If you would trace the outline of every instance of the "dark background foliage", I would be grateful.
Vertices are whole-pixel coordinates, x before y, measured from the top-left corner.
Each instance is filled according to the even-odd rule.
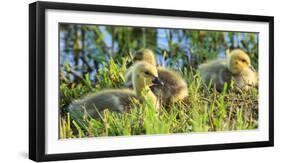
[[[191,67],[196,69],[199,64],[215,58],[221,58],[225,56],[225,50],[230,47],[235,48],[241,48],[249,54],[253,65],[257,70],[258,66],[258,34],[247,32],[233,32],[211,31],[200,30],[178,29],[151,28],[113,26],[91,25],[67,24],[60,24],[59,28],[60,36],[60,57],[61,79],[77,83],[81,82],[79,76],[85,76],[87,73],[92,83],[95,83],[96,77],[98,70],[109,66],[109,61],[112,57],[115,63],[119,63],[130,58],[130,54],[141,48],[149,48],[156,53],[157,63],[163,66],[181,70],[184,68],[190,69]]]

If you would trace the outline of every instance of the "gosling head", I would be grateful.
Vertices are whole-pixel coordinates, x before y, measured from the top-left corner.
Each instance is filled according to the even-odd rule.
[[[245,52],[240,49],[234,49],[236,50],[228,51],[227,52],[227,66],[230,72],[234,74],[239,74],[245,70],[249,69],[254,70],[251,64],[250,58],[249,57]]]
[[[145,86],[149,87],[155,85],[163,85],[163,83],[158,77],[158,72],[156,67],[155,66],[148,63],[144,61],[139,61],[141,62],[137,62],[134,66],[133,77],[133,86],[138,89],[144,88]]]
[[[151,50],[145,48],[138,50],[133,56],[133,62],[144,61],[145,61],[153,65],[156,65],[155,57],[153,52]],[[128,66],[132,65],[133,63],[131,62],[127,64],[129,65]]]

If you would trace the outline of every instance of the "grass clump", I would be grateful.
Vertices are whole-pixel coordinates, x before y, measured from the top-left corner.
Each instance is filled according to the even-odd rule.
[[[119,88],[124,86],[124,76],[126,69],[126,62],[125,58],[121,63],[116,63],[111,59],[108,65],[106,65],[95,74],[95,84],[91,83],[89,75],[83,77],[84,82],[77,84],[62,82],[60,84],[60,106],[61,114],[59,122],[60,133],[59,137],[64,139],[69,138],[97,137],[104,136],[125,136],[151,134],[165,134],[180,133],[201,132],[224,131],[243,130],[258,129],[258,90],[254,88],[246,92],[240,91],[238,94],[232,87],[232,85],[225,85],[225,89],[221,92],[217,92],[211,85],[205,86],[200,79],[200,75],[193,70],[188,73],[186,68],[180,73],[188,83],[189,96],[188,101],[176,103],[166,108],[162,105],[159,110],[155,110],[149,100],[145,99],[143,104],[136,102],[134,108],[127,112],[122,114],[106,110],[99,114],[104,115],[99,119],[95,119],[88,117],[86,119],[83,113],[69,113],[67,110],[68,105],[75,99],[79,98],[88,93],[98,92],[104,88]]]

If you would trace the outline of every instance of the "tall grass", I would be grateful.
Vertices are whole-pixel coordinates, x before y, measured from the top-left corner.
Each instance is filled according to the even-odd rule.
[[[61,114],[59,126],[60,132],[59,138],[78,138],[104,136],[127,136],[132,135],[155,134],[185,133],[196,132],[226,131],[239,130],[246,130],[258,128],[258,89],[252,89],[246,92],[241,91],[238,93],[230,86],[225,85],[225,89],[221,92],[217,92],[214,88],[204,86],[197,71],[184,69],[180,73],[188,83],[189,95],[188,101],[176,103],[166,108],[163,105],[159,110],[155,110],[151,102],[146,98],[142,104],[136,102],[134,107],[128,112],[122,114],[106,110],[101,113],[102,118],[95,119],[84,116],[83,113],[68,113],[67,108],[72,100],[79,98],[88,93],[93,93],[101,90],[105,88],[119,88],[124,86],[124,78],[126,59],[123,59],[121,63],[116,63],[111,59],[108,66],[98,71],[95,75],[95,84],[92,84],[87,74],[81,78],[84,81],[77,84],[68,83],[61,81],[60,86],[60,104]]]

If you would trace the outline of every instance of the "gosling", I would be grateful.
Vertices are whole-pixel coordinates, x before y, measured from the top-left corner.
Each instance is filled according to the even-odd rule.
[[[137,62],[140,61],[145,61],[151,64],[152,65],[156,66],[156,62],[155,59],[154,54],[151,50],[143,48],[143,49],[138,50],[134,55],[133,57],[133,61],[128,63],[127,66],[129,67],[125,75],[125,86],[127,87],[131,87],[133,86],[132,81],[132,76],[133,66],[131,66],[132,64]]]
[[[201,78],[206,85],[212,83],[218,91],[222,91],[224,89],[224,85],[226,82],[229,86],[232,80],[235,88],[238,88],[242,90],[247,90],[250,88],[257,86],[258,81],[258,77],[257,73],[252,66],[251,63],[249,56],[243,51],[240,49],[236,49],[234,50],[227,50],[225,59],[220,59],[212,61],[208,63],[203,64],[199,65],[199,70],[201,77]]]
[[[123,113],[128,111],[133,108],[133,104],[135,100],[142,102],[144,99],[143,95],[143,91],[145,91],[147,97],[152,103],[157,110],[159,105],[157,98],[154,94],[149,87],[155,84],[163,84],[158,77],[158,73],[156,67],[146,62],[139,62],[133,66],[132,76],[133,86],[134,90],[124,89],[117,89],[105,90],[85,97],[72,103],[69,108],[70,112],[79,110],[85,113],[91,117],[98,118],[103,110],[108,109],[111,111]]]
[[[157,67],[159,79],[165,84],[163,86],[155,85],[151,87],[152,90],[161,101],[162,105],[169,105],[187,98],[188,94],[188,90],[187,85],[184,79],[176,72],[172,70],[166,69],[161,67]],[[151,50],[147,49],[141,49],[135,53],[133,59],[134,62],[144,61],[156,66],[156,63],[154,54]],[[128,87],[132,87],[132,72],[131,68],[129,68],[125,76],[125,86]]]

